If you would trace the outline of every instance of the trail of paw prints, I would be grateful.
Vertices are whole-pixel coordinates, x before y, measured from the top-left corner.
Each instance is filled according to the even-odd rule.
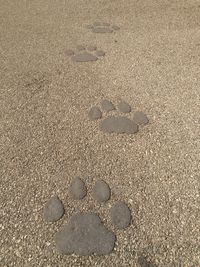
[[[86,28],[91,30],[94,33],[112,33],[119,30],[121,28],[116,25],[113,25],[109,23],[103,22],[94,22],[93,24],[89,25],[86,26]]]
[[[132,109],[130,105],[124,101],[121,101],[116,108],[112,102],[106,99],[104,99],[101,103],[101,110],[98,106],[94,106],[89,110],[88,115],[89,119],[92,121],[103,119],[100,122],[99,127],[100,131],[105,132],[103,133],[129,134],[133,134],[138,132],[139,128],[140,127],[145,125],[149,123],[149,120],[145,113],[141,111],[136,111],[134,114],[132,119],[130,119],[126,116],[117,115],[117,116],[113,115],[111,116],[107,114],[112,111],[115,112],[126,114],[126,115],[132,111]],[[105,118],[102,119],[103,115],[103,112],[105,112]]]
[[[74,253],[81,256],[94,254],[97,255],[106,255],[111,253],[115,247],[116,237],[115,233],[105,227],[98,214],[93,212],[80,212],[71,216],[69,222],[60,229],[56,234],[54,238],[58,252],[65,254],[70,254]],[[131,212],[128,206],[124,202],[118,201],[110,210],[110,218],[115,227],[119,229],[124,229],[131,224]],[[46,204],[43,210],[43,216],[45,221],[50,222],[54,222],[60,219],[64,214],[64,206],[62,202],[57,196],[53,196]],[[111,198],[111,190],[108,184],[102,180],[98,180],[95,184],[92,191],[92,196],[98,203],[105,203]],[[79,201],[85,197],[87,193],[87,189],[85,183],[79,178],[75,178],[70,185],[69,192],[72,198]]]
[[[102,57],[105,56],[105,52],[101,50],[98,50],[96,46],[92,46],[85,47],[81,45],[77,46],[75,51],[74,51],[70,49],[66,50],[65,54],[70,57],[73,62],[87,62],[96,61]]]

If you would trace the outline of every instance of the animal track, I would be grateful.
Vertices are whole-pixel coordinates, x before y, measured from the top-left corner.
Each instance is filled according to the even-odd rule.
[[[101,220],[98,214],[91,212],[80,212],[73,215],[68,222],[55,236],[55,240],[56,246],[59,252],[65,254],[70,254],[74,253],[81,256],[94,254],[99,255],[105,255],[111,253],[115,247],[116,235],[110,230],[108,230]],[[128,206],[124,202],[118,201],[110,210],[110,218],[115,227],[119,229],[124,229],[130,225],[131,221],[131,212]],[[64,213],[64,208],[62,203],[57,196],[53,196],[46,204],[43,211],[43,217],[48,222],[54,222],[60,219]],[[105,203],[110,199],[111,191],[109,186],[104,180],[98,180],[93,187],[92,194],[93,198],[100,203]],[[73,198],[78,199],[84,198],[86,196],[87,190],[84,182],[79,178],[75,178],[70,185],[70,194]],[[50,215],[51,219],[50,221],[48,216],[46,216],[47,210]],[[63,207],[62,212],[60,211],[61,206]]]
[[[142,126],[148,123],[149,121],[147,117],[143,112],[139,111],[137,111],[136,113],[135,111],[133,118],[131,119],[125,116],[108,116],[102,120],[101,121],[99,125],[100,130],[105,133],[111,133],[122,134],[124,133],[129,134],[133,134],[139,131],[139,126]],[[94,121],[102,118],[102,112],[99,107],[95,106],[89,110],[88,116],[90,120]],[[106,99],[104,99],[101,103],[101,109],[105,112],[109,112],[113,111],[113,113],[116,109],[116,108],[112,102]],[[127,114],[131,112],[131,106],[127,103],[125,101],[121,101],[118,105],[117,107],[118,111],[122,113]]]
[[[66,55],[71,57],[72,61],[77,62],[84,62],[97,61],[99,58],[104,56],[105,54],[105,52],[101,50],[97,50],[97,47],[95,46],[89,46],[88,45],[87,50],[84,46],[80,45],[76,47],[76,51],[75,52],[72,50],[66,50]]]
[[[156,265],[147,259],[148,258],[143,255],[138,258],[138,263],[139,263],[141,267],[157,267],[157,265]]]
[[[119,27],[115,25],[111,25],[110,23],[100,22],[95,22],[91,25],[87,25],[88,30],[89,29],[91,29],[92,32],[95,33],[111,33],[120,29]]]

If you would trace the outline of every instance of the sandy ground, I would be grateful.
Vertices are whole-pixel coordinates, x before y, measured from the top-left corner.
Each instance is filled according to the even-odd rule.
[[[1,219],[1,246],[0,267],[21,266],[42,266],[46,267],[79,266],[140,266],[137,259],[141,255],[147,255],[153,266],[164,267],[200,267],[200,188],[199,179],[200,157],[200,89],[199,83],[200,71],[200,2],[196,0],[162,0],[144,1],[130,0],[123,1],[117,0],[52,0],[16,1],[0,0],[0,133]],[[91,210],[99,212],[106,225],[117,234],[117,243],[115,252],[108,256],[96,257],[61,256],[56,252],[53,237],[57,230],[78,210]],[[89,121],[87,115],[88,109],[105,97],[117,104],[121,98],[130,103],[134,110],[143,110],[150,119],[150,124],[134,135],[109,135],[101,133],[98,129],[98,122]],[[107,204],[99,206],[93,201],[90,194],[80,203],[71,200],[68,194],[69,183],[75,175],[80,175],[87,183],[89,191],[98,177],[108,182],[112,190],[112,200]],[[80,44],[87,45],[96,45],[107,53],[101,61],[84,63],[73,63],[65,54],[65,49],[72,49]],[[124,231],[117,230],[111,224],[109,218],[109,209],[119,199],[128,203],[133,215],[133,224]],[[46,224],[40,214],[46,200],[56,193],[63,201],[67,212],[62,220],[54,224]],[[97,20],[108,21],[121,27],[120,31],[112,34],[93,34],[84,26]]]

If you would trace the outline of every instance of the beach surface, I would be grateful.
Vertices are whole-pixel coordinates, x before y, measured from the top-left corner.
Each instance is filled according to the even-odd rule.
[[[109,0],[52,0],[16,1],[0,0],[0,175],[1,179],[0,206],[1,213],[0,232],[0,266],[5,267],[51,267],[78,266],[185,267],[200,267],[200,101],[200,2],[196,0],[142,0]],[[115,233],[117,240],[114,250],[110,255],[99,256],[60,255],[55,248],[54,236],[73,214],[80,211],[88,211],[97,212],[107,228]],[[88,112],[91,107],[99,105],[102,99],[109,99],[116,106],[122,99],[132,107],[132,112],[126,116],[131,119],[135,111],[143,111],[149,117],[149,124],[143,127],[135,134],[108,134],[99,130],[99,120],[91,121],[88,117]],[[109,210],[118,200],[127,202],[132,214],[132,224],[124,230],[117,230],[110,221]],[[56,223],[45,223],[42,214],[43,206],[53,195],[58,195],[65,207],[65,216]],[[65,52],[70,49],[74,50],[78,45],[87,46],[96,46],[105,52],[104,56],[95,61],[87,62],[74,62]],[[91,189],[97,179],[103,179],[111,187],[111,199],[102,206],[92,199]],[[88,194],[82,201],[72,200],[68,191],[71,182],[75,176],[80,176],[87,184]],[[100,34],[92,32],[86,25],[101,21],[120,26],[120,29],[111,33]],[[149,261],[151,265],[144,264],[141,259]],[[108,115],[103,113],[104,119]]]

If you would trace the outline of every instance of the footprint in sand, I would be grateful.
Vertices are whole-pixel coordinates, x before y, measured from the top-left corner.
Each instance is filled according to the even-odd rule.
[[[72,61],[77,62],[86,62],[97,61],[97,60],[105,55],[105,52],[101,50],[97,50],[97,47],[92,45],[87,47],[87,48],[81,45],[80,45],[76,47],[76,51],[74,51],[70,49],[65,52],[66,55],[71,57]]]
[[[87,25],[86,28],[90,29],[93,33],[112,33],[119,30],[120,29],[119,27],[115,25],[111,25],[110,23],[102,22],[95,22],[91,25]]]
[[[74,253],[81,256],[94,254],[99,255],[103,255],[110,254],[113,250],[115,245],[116,239],[115,233],[105,227],[98,214],[99,213],[87,212],[80,212],[75,214],[69,219],[68,223],[61,228],[55,235],[55,241],[57,249],[60,253],[66,254],[70,254]],[[128,206],[124,202],[118,201],[110,208],[110,218],[116,229],[124,229],[131,224],[131,212]],[[64,206],[57,196],[53,196],[46,204],[43,211],[43,217],[48,222],[54,222],[62,217],[64,213]],[[109,185],[104,180],[97,180],[92,190],[92,195],[95,201],[99,203],[106,203],[110,199],[111,193]],[[69,192],[72,198],[76,200],[81,200],[87,195],[87,189],[85,183],[79,178],[75,178],[70,185]]]
[[[112,102],[106,99],[104,99],[101,103],[101,109],[97,106],[93,106],[89,111],[88,115],[89,119],[93,121],[95,120],[102,119],[101,122],[100,120],[99,128],[102,132],[106,133],[127,134],[133,134],[138,132],[139,128],[140,127],[147,124],[149,121],[146,115],[141,111],[136,111],[134,114],[132,119],[128,118],[127,116],[131,111],[131,106],[127,103],[125,101],[121,101],[116,108]],[[126,116],[120,116],[122,115],[114,116],[116,115],[108,116],[107,113],[109,112],[115,113],[117,110],[121,113],[126,114]],[[102,120],[103,115],[101,110],[102,110],[106,113],[105,117]]]

